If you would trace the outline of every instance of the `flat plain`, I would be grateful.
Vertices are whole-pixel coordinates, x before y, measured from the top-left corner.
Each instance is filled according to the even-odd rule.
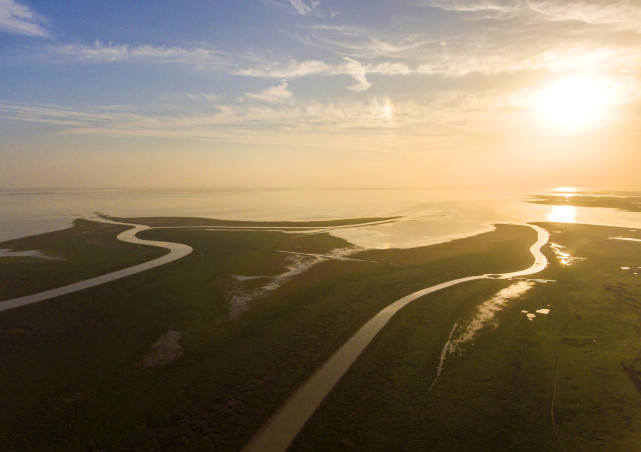
[[[433,246],[403,250],[370,250],[348,255],[351,261],[326,257],[350,244],[331,235],[250,230],[234,231],[171,228],[143,231],[139,238],[184,243],[194,247],[194,253],[168,265],[95,288],[0,314],[0,388],[5,408],[0,415],[0,444],[3,450],[109,450],[128,449],[239,450],[303,381],[375,313],[400,297],[428,286],[464,276],[520,270],[532,264],[528,248],[537,238],[532,228],[499,224],[494,232]],[[553,282],[535,282],[528,292],[504,306],[490,324],[446,360],[439,380],[430,392],[443,347],[454,324],[473,317],[479,305],[514,282],[494,280],[472,282],[424,297],[400,312],[367,349],[293,443],[292,450],[516,450],[635,450],[641,442],[641,342],[638,324],[641,313],[641,286],[636,273],[639,243],[609,239],[614,236],[641,238],[640,232],[613,228],[545,223],[552,240],[574,259],[566,266],[548,245],[544,250],[551,265],[535,277]],[[158,256],[164,251],[117,242],[114,237],[123,227],[79,220],[72,229],[0,244],[0,248],[37,249],[62,259],[0,258],[0,298],[7,299],[121,268]],[[172,330],[180,333],[181,356],[166,365],[145,366],[152,345]],[[154,226],[176,226],[184,220],[151,219]],[[314,261],[303,273],[291,272],[293,258],[297,266]],[[551,311],[529,320],[526,314],[545,308]],[[232,300],[242,300],[243,307],[233,315]],[[386,219],[361,219],[319,227]]]

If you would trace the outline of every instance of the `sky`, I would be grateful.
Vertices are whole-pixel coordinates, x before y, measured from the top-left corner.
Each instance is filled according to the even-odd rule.
[[[641,5],[638,0],[316,0],[135,0],[0,0],[0,188],[71,187],[300,188],[385,188],[483,186],[515,188],[569,186],[609,189],[641,189]]]

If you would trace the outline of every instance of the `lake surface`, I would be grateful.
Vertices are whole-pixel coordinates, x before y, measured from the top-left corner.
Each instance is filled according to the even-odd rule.
[[[0,242],[11,239],[69,227],[75,218],[93,218],[98,212],[114,216],[130,217],[153,216],[183,216],[241,220],[322,220],[382,216],[404,216],[403,220],[392,224],[336,230],[332,233],[359,246],[371,248],[410,247],[436,243],[489,230],[493,223],[502,222],[518,223],[544,221],[571,222],[641,228],[641,214],[616,211],[612,209],[538,205],[524,202],[528,195],[542,194],[542,191],[520,192],[505,192],[471,188],[465,189],[340,190],[75,190],[0,190]]]

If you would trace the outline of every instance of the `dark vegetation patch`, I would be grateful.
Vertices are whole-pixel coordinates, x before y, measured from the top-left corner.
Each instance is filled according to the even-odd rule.
[[[528,227],[515,227],[483,235],[494,244],[485,250],[465,240],[450,242],[440,258],[406,263],[385,262],[325,261],[293,279],[268,296],[252,301],[251,310],[235,321],[229,321],[226,288],[229,275],[266,275],[282,273],[288,257],[275,249],[295,249],[301,252],[325,252],[346,243],[327,235],[293,237],[289,234],[270,232],[220,232],[173,229],[143,231],[141,238],[186,243],[194,248],[193,254],[171,264],[82,292],[0,314],[0,390],[3,395],[3,409],[0,413],[0,450],[170,450],[174,449],[239,450],[293,391],[353,333],[384,306],[413,291],[461,276],[527,268],[533,259],[527,250],[536,238]],[[158,338],[170,330],[180,331],[183,355],[171,364],[146,369],[138,365]],[[449,331],[451,315],[443,312],[445,322],[429,328],[437,342]],[[337,444],[349,444],[353,436],[343,429],[334,435]],[[507,283],[491,280],[493,286]],[[392,374],[388,384],[396,384]]]
[[[513,450],[528,451],[563,450],[553,432],[551,410],[565,450],[637,450],[641,442],[641,345],[639,326],[641,322],[641,283],[637,276],[619,270],[638,257],[639,243],[609,240],[610,236],[631,234],[625,229],[563,224],[543,224],[552,234],[551,241],[563,245],[570,254],[587,258],[570,266],[561,265],[548,247],[543,248],[551,264],[547,269],[533,277],[557,281],[537,284],[521,298],[510,301],[498,315],[498,328],[486,328],[472,343],[447,358],[440,379],[429,396],[427,391],[435,375],[441,352],[453,324],[459,319],[469,319],[477,306],[501,289],[506,282],[493,280],[472,282],[450,288],[411,304],[397,315],[335,389],[296,441],[292,450]],[[531,323],[521,311],[533,312],[542,308],[550,308],[549,316],[537,316]]]

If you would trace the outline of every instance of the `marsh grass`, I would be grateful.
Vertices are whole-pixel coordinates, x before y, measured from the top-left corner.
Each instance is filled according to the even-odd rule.
[[[129,227],[76,219],[73,227],[59,231],[4,242],[0,244],[0,248],[20,251],[39,250],[56,260],[45,260],[34,257],[0,257],[0,301],[34,293],[61,286],[147,261],[166,254],[167,250],[122,242],[116,239],[117,234],[131,228]]]
[[[631,242],[626,246],[608,239],[612,234],[639,237],[639,233],[611,228],[574,225],[544,224],[552,232],[552,242],[563,244],[571,254],[586,259],[563,267],[548,249],[546,253],[552,265],[534,277],[557,280],[546,284],[538,283],[519,299],[510,301],[498,315],[498,328],[488,327],[471,343],[447,358],[441,377],[431,394],[425,394],[434,376],[442,347],[454,322],[469,317],[476,307],[502,288],[500,281],[479,281],[451,288],[409,306],[397,316],[375,341],[330,396],[296,441],[292,450],[485,450],[638,450],[641,445],[641,400],[638,368],[641,356],[639,325],[641,320],[641,279],[619,268],[639,261],[639,244]],[[539,315],[531,323],[520,310],[534,311],[550,307],[549,316]],[[553,433],[553,420],[563,446]]]
[[[297,387],[367,320],[389,303],[415,290],[462,276],[519,269],[530,265],[532,258],[527,250],[537,237],[530,228],[500,225],[495,232],[426,248],[403,263],[403,252],[394,251],[398,264],[381,254],[381,263],[325,260],[266,296],[252,301],[250,310],[235,321],[229,321],[226,286],[229,275],[279,274],[284,268],[286,256],[272,250],[293,249],[302,252],[328,252],[347,243],[324,234],[295,237],[278,232],[236,232],[169,229],[143,231],[140,238],[187,243],[195,249],[191,255],[170,264],[89,290],[5,312],[0,317],[0,391],[5,409],[0,412],[0,450],[180,449],[239,450]],[[366,372],[357,381],[356,388],[402,387],[417,378],[427,384],[439,357],[428,354],[415,376],[411,359],[401,366],[391,364],[395,353],[413,350],[414,335],[391,350],[378,346],[386,341],[384,334],[369,349],[383,353],[385,358],[376,360],[376,373],[387,377],[382,384]],[[436,301],[411,307],[430,306],[426,323],[412,326],[413,332],[427,334],[428,350],[440,350],[455,317],[472,311],[475,304],[466,297],[454,303],[439,293]],[[183,333],[181,343],[184,354],[172,364],[145,369],[139,364],[153,343],[171,329]],[[340,426],[323,433],[325,444],[339,444],[344,437],[356,437],[350,426],[377,428],[377,424],[354,424],[348,411]],[[483,281],[475,300],[500,288],[504,281]],[[388,418],[404,414],[389,403]],[[377,391],[359,405],[365,411],[371,399],[383,393]],[[401,441],[403,430],[389,433]],[[388,405],[386,399],[376,402],[379,409]],[[424,385],[416,391],[422,401]],[[331,418],[341,419],[341,410]]]

